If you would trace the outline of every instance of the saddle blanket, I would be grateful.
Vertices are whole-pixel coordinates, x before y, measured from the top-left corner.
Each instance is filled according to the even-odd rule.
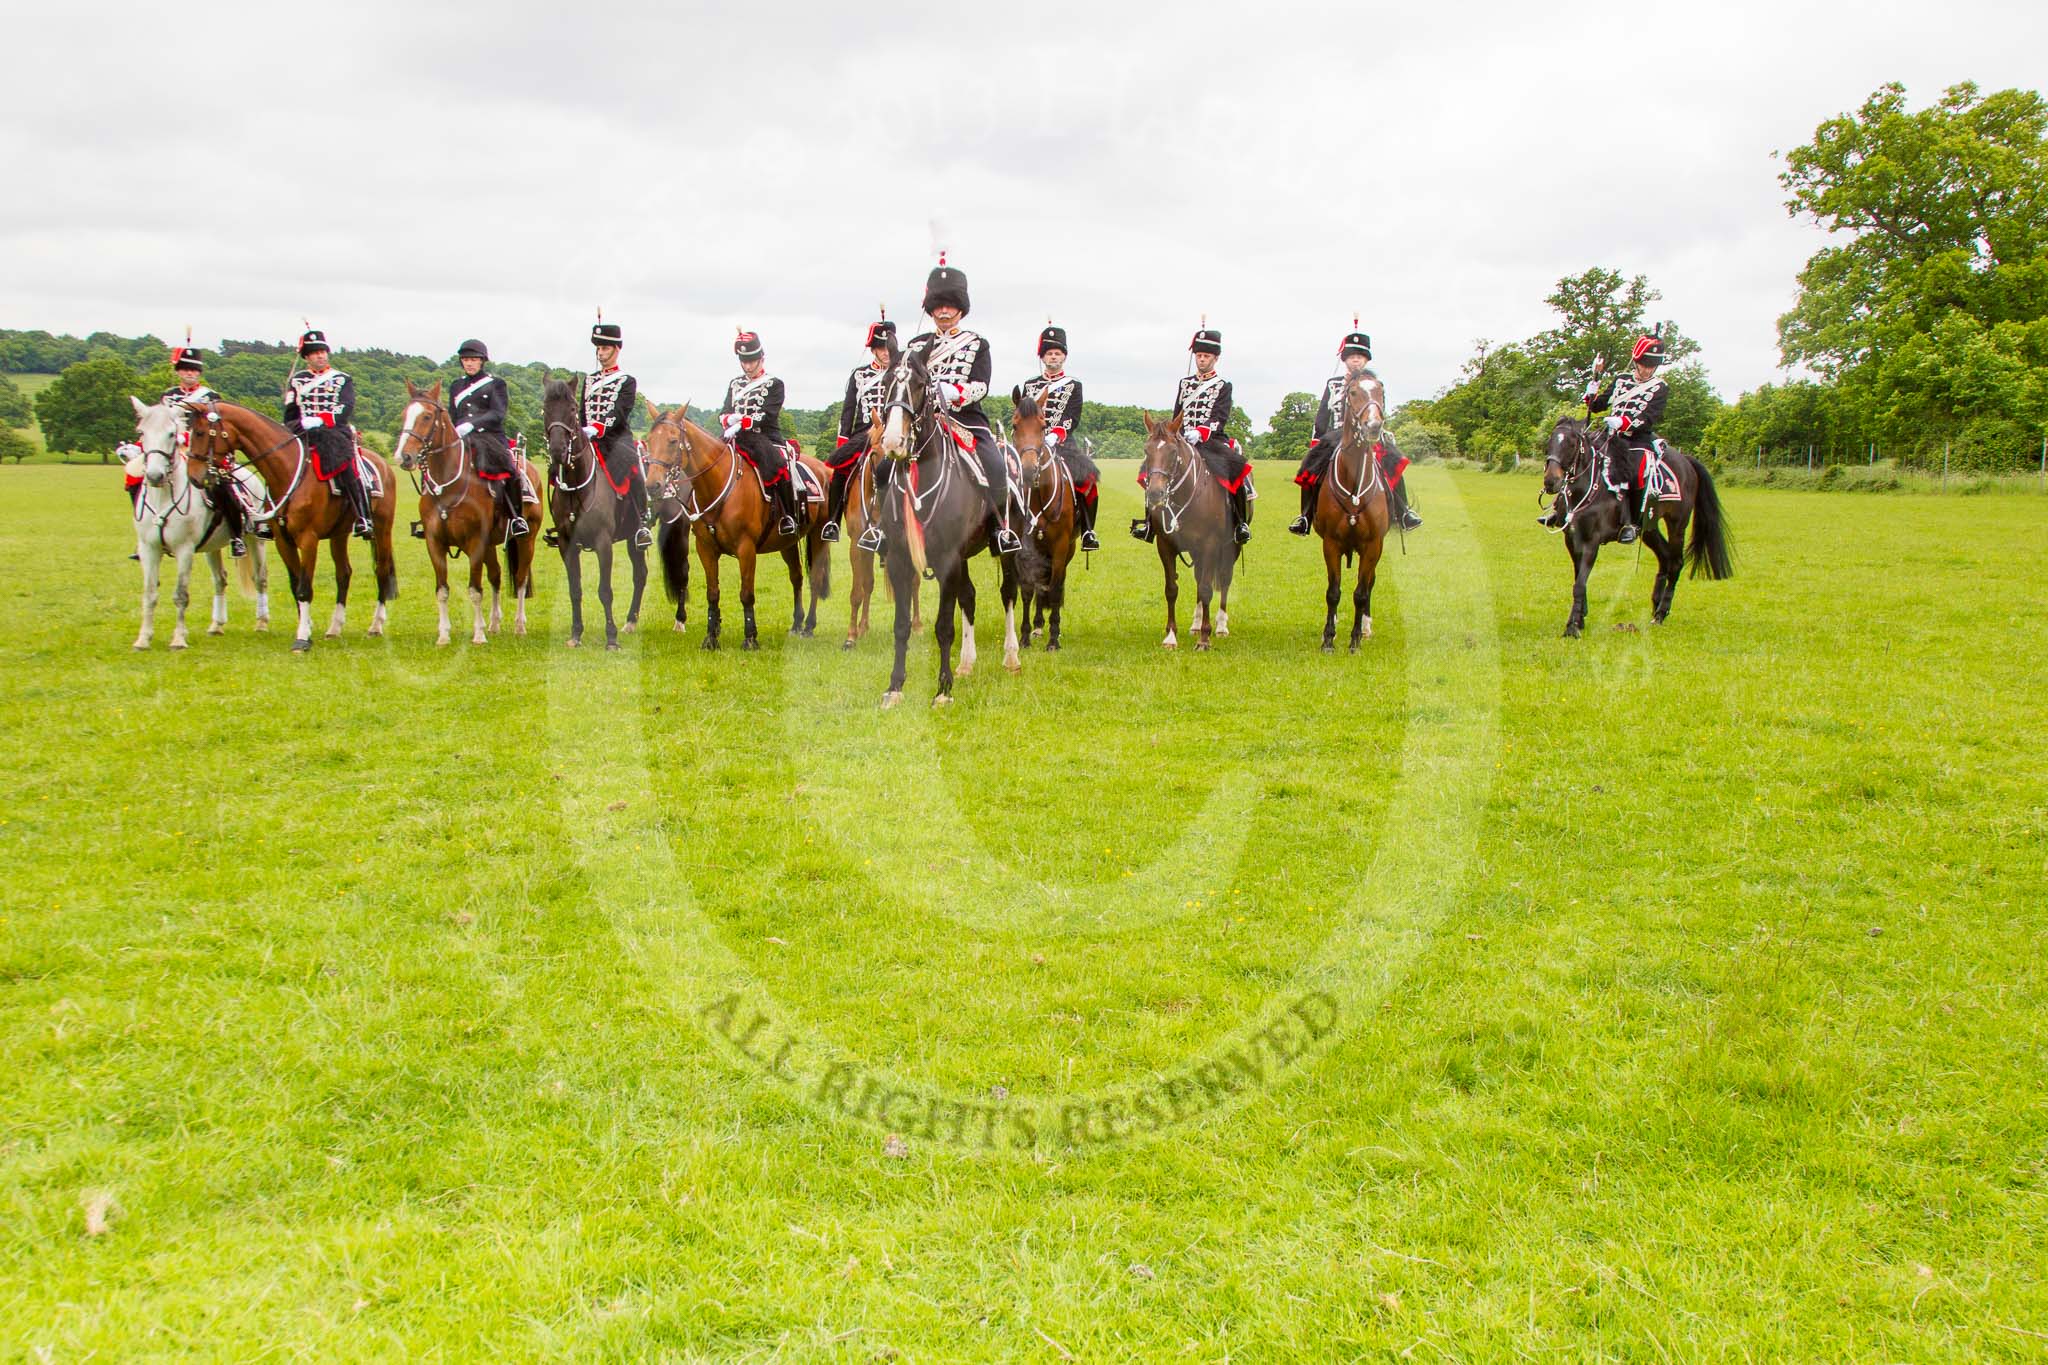
[[[1641,474],[1646,496],[1657,501],[1676,501],[1682,499],[1683,491],[1676,469],[1668,462],[1673,452],[1659,437],[1655,449],[1644,452]]]

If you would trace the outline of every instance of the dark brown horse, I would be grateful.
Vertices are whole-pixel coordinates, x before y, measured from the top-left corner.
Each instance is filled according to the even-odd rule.
[[[414,473],[420,496],[420,528],[435,575],[438,616],[437,645],[448,645],[451,634],[448,560],[457,553],[468,556],[473,645],[487,644],[482,579],[487,570],[493,595],[488,625],[493,632],[502,628],[500,550],[502,542],[513,585],[515,635],[526,634],[526,602],[531,593],[532,568],[538,544],[540,471],[529,461],[521,461],[528,482],[521,495],[522,513],[530,526],[526,534],[507,540],[508,520],[441,400],[440,381],[423,390],[407,380],[409,400],[393,452],[403,468]]]
[[[922,354],[912,351],[890,374],[880,454],[891,463],[880,499],[880,521],[886,541],[885,564],[895,607],[894,656],[890,681],[880,704],[886,709],[900,704],[906,673],[906,655],[918,578],[928,572],[940,585],[940,601],[934,621],[934,638],[938,648],[938,680],[933,706],[949,705],[955,676],[969,676],[976,660],[974,633],[975,589],[967,561],[991,545],[993,521],[971,470],[975,462],[959,442],[972,438],[945,417]],[[1021,669],[1016,616],[1017,572],[1004,557],[999,556],[1005,617],[1004,666],[1013,673]],[[956,604],[965,620],[957,674],[952,662]],[[1036,556],[1028,540],[1015,557]]]
[[[681,514],[663,527],[658,541],[667,589],[678,604],[677,629],[682,629],[692,540],[704,572],[707,601],[704,649],[719,649],[721,628],[719,560],[729,554],[740,562],[743,650],[758,650],[755,586],[756,560],[761,554],[780,554],[788,567],[793,596],[791,634],[809,638],[815,632],[818,602],[829,595],[829,554],[821,537],[825,501],[806,499],[796,536],[783,536],[776,527],[779,517],[756,469],[729,444],[686,419],[687,405],[664,415],[649,402],[653,420],[647,435],[650,481],[668,517],[672,508]],[[825,487],[826,470],[818,461],[797,453],[786,476],[794,478],[798,460]],[[810,597],[807,611],[803,585],[808,565]]]
[[[1568,416],[1557,421],[1546,453],[1544,491],[1564,519],[1563,540],[1575,572],[1572,609],[1563,634],[1571,639],[1581,636],[1587,611],[1587,582],[1601,545],[1617,539],[1622,524],[1619,498],[1598,474],[1611,435],[1603,430],[1590,435],[1586,422]],[[1662,624],[1668,616],[1681,568],[1689,562],[1691,574],[1719,581],[1733,575],[1728,523],[1710,474],[1698,460],[1673,448],[1669,465],[1677,480],[1678,498],[1650,500],[1649,514],[1642,518],[1641,541],[1653,551],[1659,566],[1652,592],[1652,624]],[[1632,452],[1616,449],[1622,459],[1635,459]],[[1691,526],[1690,545],[1685,541],[1688,522]]]
[[[851,478],[845,513],[845,533],[848,541],[851,577],[849,627],[842,649],[850,649],[869,632],[869,610],[874,590],[877,553],[860,547],[859,542],[869,526],[878,524],[880,508],[876,485],[876,451],[880,448],[884,423],[878,410],[870,428],[868,443]],[[921,631],[921,581],[912,593],[912,631]]]
[[[1014,411],[1011,438],[1017,453],[1020,472],[1018,492],[1025,525],[1021,531],[1047,565],[1043,589],[1029,577],[1021,577],[1023,618],[1033,640],[1045,629],[1048,652],[1061,649],[1061,625],[1067,572],[1076,548],[1076,490],[1066,464],[1045,444],[1046,421],[1036,402],[1019,388],[1013,388]]]
[[[342,635],[352,571],[347,551],[355,517],[347,498],[315,475],[312,453],[302,438],[276,421],[243,407],[219,402],[186,405],[194,412],[191,436],[194,457],[211,466],[238,451],[263,481],[270,505],[256,520],[268,526],[289,575],[300,618],[291,649],[300,654],[312,648],[311,597],[319,542],[327,540],[335,571],[336,601],[326,636],[331,639]],[[379,598],[366,634],[382,636],[389,606],[399,596],[391,537],[397,494],[390,465],[373,452],[363,452],[379,484],[371,503],[373,532],[372,549]]]
[[[1179,557],[1186,553],[1195,575],[1197,603],[1191,623],[1197,650],[1209,649],[1214,635],[1228,635],[1228,594],[1240,547],[1236,544],[1229,496],[1191,445],[1183,437],[1178,413],[1158,421],[1141,411],[1146,430],[1144,461],[1140,473],[1146,516],[1164,573],[1167,629],[1161,645],[1169,650],[1177,647],[1176,615]]]
[[[572,616],[568,646],[580,647],[583,632],[581,554],[586,548],[596,554],[599,570],[598,596],[605,618],[607,649],[617,650],[619,632],[635,630],[647,578],[646,552],[633,543],[634,519],[628,488],[615,481],[581,426],[582,395],[566,381],[550,378],[544,381],[543,411],[549,455],[549,511],[567,577]],[[611,579],[614,541],[625,542],[633,569],[633,593],[623,627],[615,622]]]
[[[1355,556],[1358,568],[1353,595],[1354,617],[1348,646],[1354,654],[1371,634],[1371,597],[1390,519],[1389,491],[1378,459],[1384,424],[1377,380],[1363,374],[1351,380],[1344,405],[1345,418],[1338,449],[1320,483],[1311,523],[1321,539],[1326,570],[1326,616],[1321,644],[1324,653],[1335,651],[1336,608],[1341,598],[1340,571]]]

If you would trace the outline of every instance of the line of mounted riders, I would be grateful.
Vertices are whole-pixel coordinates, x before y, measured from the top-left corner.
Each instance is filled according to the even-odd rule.
[[[719,558],[739,559],[745,649],[758,648],[753,574],[760,554],[782,555],[793,587],[792,633],[811,636],[842,522],[854,540],[849,648],[866,632],[877,557],[884,565],[897,608],[895,661],[885,706],[901,700],[908,635],[920,622],[919,582],[938,582],[939,704],[950,699],[955,605],[968,619],[958,673],[972,671],[975,592],[966,562],[986,548],[1001,566],[1006,667],[1019,668],[1019,616],[1058,650],[1067,566],[1076,550],[1094,550],[1100,474],[1081,435],[1082,384],[1066,372],[1067,334],[1049,324],[1039,338],[1040,373],[1013,390],[1014,419],[1000,440],[982,407],[993,373],[987,341],[961,325],[970,310],[966,276],[940,256],[922,300],[933,327],[902,346],[885,315],[866,329],[870,360],[849,374],[835,450],[814,457],[780,431],[784,384],[767,372],[761,338],[744,330],[715,433],[643,399],[619,363],[623,329],[599,315],[590,335],[597,367],[574,384],[550,377],[543,387],[547,473],[504,435],[509,396],[479,340],[459,347],[460,379],[409,390],[394,455],[419,491],[418,522],[436,577],[440,644],[450,640],[448,559],[467,555],[474,644],[502,625],[502,579],[511,577],[515,632],[523,634],[543,495],[569,584],[572,647],[583,638],[581,552],[594,552],[608,648],[637,624],[655,528],[678,631],[685,627],[691,547],[706,573],[705,648],[721,642]],[[250,532],[278,545],[300,610],[293,650],[310,650],[312,578],[320,541],[328,541],[337,577],[330,638],[345,624],[351,534],[371,541],[379,594],[369,633],[381,634],[397,584],[391,542],[398,487],[389,464],[355,439],[353,382],[331,365],[327,336],[308,326],[284,394],[283,423],[225,402],[203,384],[204,356],[189,342],[172,353],[178,382],[153,408],[137,400],[138,440],[122,449],[144,568],[144,621],[137,648],[149,644],[162,556],[178,561],[176,648],[183,645],[191,557],[208,553],[215,577],[214,633],[225,623],[224,547],[241,562]],[[1636,344],[1631,376],[1586,389],[1588,413],[1612,412],[1602,425],[1561,420],[1548,452],[1545,525],[1564,530],[1579,568],[1570,635],[1583,625],[1585,576],[1599,543],[1635,540],[1638,506],[1656,510],[1645,540],[1659,556],[1655,620],[1668,613],[1686,522],[1697,506],[1692,557],[1718,578],[1728,571],[1723,522],[1705,469],[1654,439],[1667,390],[1655,373],[1664,356],[1654,336]],[[1168,417],[1145,416],[1144,507],[1130,534],[1157,547],[1166,586],[1166,648],[1177,646],[1178,567],[1193,569],[1197,599],[1190,626],[1197,649],[1228,633],[1228,595],[1235,563],[1251,534],[1251,464],[1227,433],[1232,387],[1217,371],[1222,335],[1203,322]],[[1297,474],[1302,511],[1289,530],[1322,537],[1327,579],[1323,649],[1334,649],[1341,567],[1356,560],[1350,649],[1371,635],[1370,598],[1387,531],[1420,527],[1402,486],[1406,461],[1385,431],[1385,398],[1366,333],[1354,329],[1339,345],[1343,369],[1324,386],[1310,449]],[[614,618],[612,544],[625,542],[634,586],[623,626]],[[266,574],[259,542],[253,555],[259,629],[268,622]],[[639,440],[631,427],[641,404],[650,423]]]

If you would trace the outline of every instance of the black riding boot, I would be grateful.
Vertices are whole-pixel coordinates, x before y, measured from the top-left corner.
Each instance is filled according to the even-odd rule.
[[[230,552],[232,557],[238,559],[246,555],[247,549],[244,537],[246,533],[245,515],[238,496],[229,483],[218,483],[209,490],[209,498],[212,505],[219,514],[230,534]]]
[[[1627,488],[1617,495],[1619,507],[1620,525],[1618,540],[1620,544],[1629,544],[1637,541],[1639,533],[1635,518],[1636,489]]]
[[[521,493],[516,474],[497,485],[501,502],[506,516],[508,539],[523,536],[529,533],[530,526],[522,514]]]
[[[840,538],[840,524],[845,512],[847,490],[854,465],[849,465],[834,470],[828,483],[826,516],[820,533],[822,541],[837,542]]]
[[[1081,523],[1079,548],[1084,551],[1095,551],[1101,548],[1095,528],[1099,509],[1099,491],[1078,498],[1076,511]]]
[[[1300,536],[1310,535],[1312,528],[1312,519],[1319,487],[1314,484],[1303,484],[1301,488],[1300,514],[1294,522],[1290,523],[1288,530],[1293,534]]]
[[[777,487],[777,495],[781,513],[779,531],[786,536],[796,536],[803,521],[803,516],[796,470],[793,463],[786,466],[784,477]]]
[[[1421,518],[1412,509],[1409,504],[1404,481],[1390,485],[1390,510],[1394,524],[1405,530],[1418,530],[1422,523]]]
[[[1247,543],[1251,537],[1250,521],[1249,490],[1247,484],[1240,484],[1237,490],[1231,494],[1231,502],[1235,523],[1234,538],[1237,545],[1241,546]]]
[[[629,483],[629,501],[634,529],[632,542],[635,547],[644,549],[653,545],[653,537],[649,527],[650,517],[649,495],[643,476],[636,470]]]
[[[1005,555],[1016,553],[1022,546],[1021,539],[1008,523],[1009,493],[1006,468],[1002,455],[983,442],[982,461],[988,484],[984,492],[997,526],[995,545],[998,554]]]
[[[359,539],[370,540],[374,539],[374,526],[368,491],[356,469],[352,465],[336,478],[345,484],[344,493],[352,507],[354,514],[353,534]]]

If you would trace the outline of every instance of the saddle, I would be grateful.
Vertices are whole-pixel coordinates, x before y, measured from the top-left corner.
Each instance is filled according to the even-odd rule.
[[[1646,496],[1657,501],[1677,501],[1682,499],[1683,491],[1677,472],[1670,461],[1673,453],[1662,437],[1656,437],[1652,448],[1644,452],[1641,474]]]

